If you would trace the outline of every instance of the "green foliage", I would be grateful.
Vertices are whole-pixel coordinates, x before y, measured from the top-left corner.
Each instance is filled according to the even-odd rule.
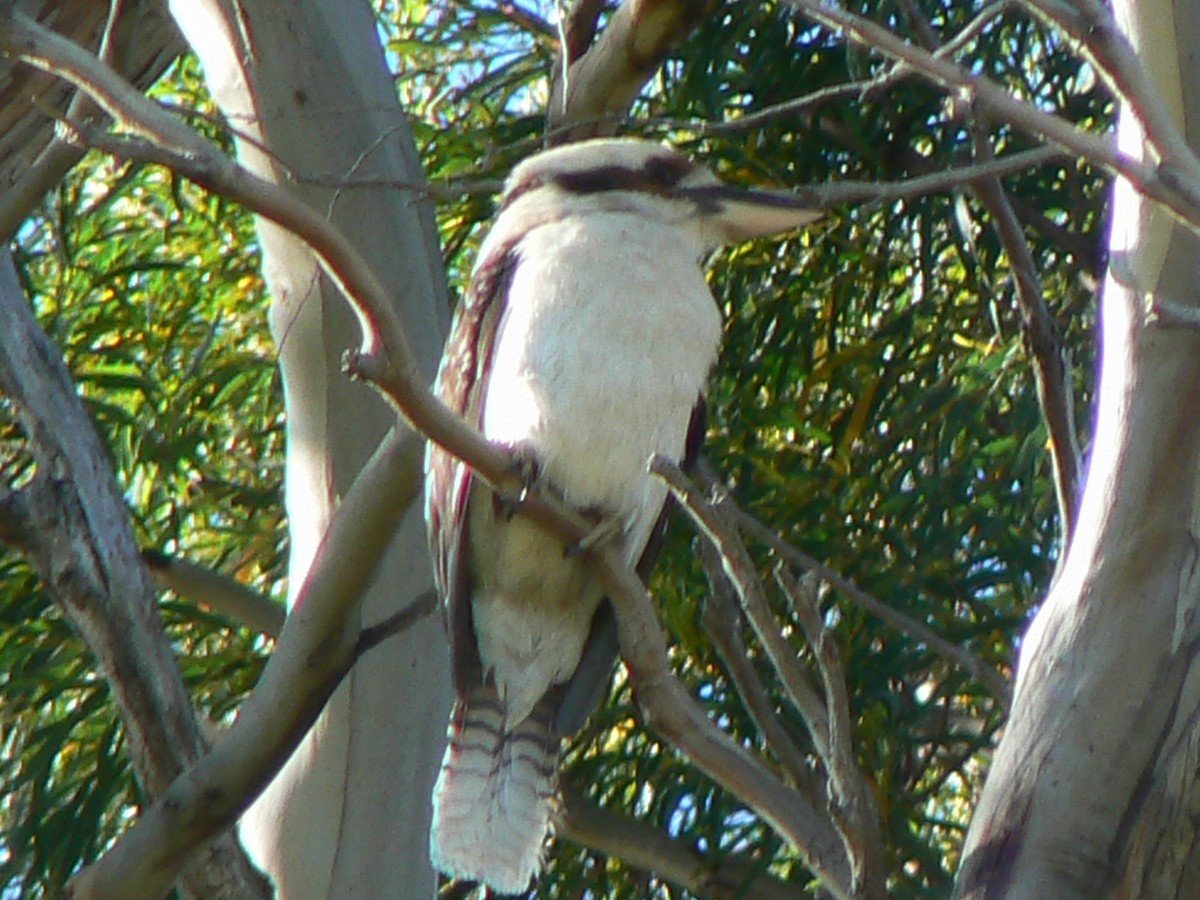
[[[1003,670],[1056,562],[1058,526],[1046,446],[1007,259],[982,206],[966,192],[840,210],[801,235],[731,248],[712,262],[712,285],[727,319],[723,360],[712,381],[707,455],[732,484],[738,502],[782,536],[846,574],[876,596]],[[251,221],[240,211],[162,172],[88,158],[20,234],[20,262],[43,323],[64,351],[110,450],[142,542],[188,555],[273,592],[282,576],[281,415]],[[897,180],[965,163],[971,156],[972,124],[952,116],[942,95],[914,79],[749,126],[742,117],[820,88],[877,76],[884,64],[778,7],[728,2],[702,24],[636,104],[631,133],[669,137],[734,181],[803,185],[839,180]],[[30,898],[54,894],[73,867],[97,854],[133,813],[138,799],[102,676],[19,560],[0,556],[0,703],[3,707],[0,884]],[[945,897],[1003,710],[984,688],[928,648],[835,594],[825,601],[848,671],[859,760],[877,789],[889,851],[889,883],[895,897]],[[461,4],[382,4],[379,26],[431,178],[496,181],[540,140],[555,34],[512,7],[470,0]],[[629,688],[618,673],[611,697],[570,748],[566,779],[598,801],[654,823],[713,863],[734,852],[802,890],[811,880],[796,855],[762,820],[641,727]],[[1089,285],[1100,265],[1104,179],[1078,161],[1064,160],[1007,179],[1053,313],[1076,360],[1076,408],[1089,407],[1094,307]],[[741,742],[774,763],[699,623],[706,586],[687,525],[680,521],[654,580],[679,673],[715,719]],[[973,67],[1086,128],[1106,128],[1112,109],[1082,66],[1032,22],[1010,12],[979,36],[964,54]],[[163,614],[200,707],[215,719],[226,715],[255,681],[265,646],[199,609],[169,602]],[[592,851],[559,841],[536,896],[685,897],[686,891]],[[493,203],[488,193],[466,192],[438,206],[447,265],[460,284]],[[184,62],[160,89],[174,102],[208,111],[193,63]],[[812,754],[804,729],[747,633],[751,655],[799,748]],[[923,0],[918,4],[944,38],[967,23],[974,5]],[[907,36],[911,23],[888,1],[859,4]],[[999,126],[990,131],[999,152],[1028,147],[1026,137]],[[783,597],[771,596],[803,659],[811,659]],[[775,559],[753,546],[767,576]]]

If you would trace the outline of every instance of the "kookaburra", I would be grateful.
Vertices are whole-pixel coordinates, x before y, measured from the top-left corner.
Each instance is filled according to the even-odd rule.
[[[666,500],[665,487],[646,470],[653,454],[682,458],[691,420],[718,352],[722,320],[701,269],[703,257],[720,245],[800,226],[818,215],[791,194],[732,188],[681,154],[658,144],[635,139],[603,139],[544,151],[513,170],[452,328],[435,387],[439,397],[491,440],[517,450],[544,490],[609,524],[629,565],[641,558]],[[439,591],[447,608],[456,695],[445,756],[434,793],[431,855],[437,868],[454,876],[481,881],[502,894],[526,890],[538,869],[551,822],[559,741],[582,725],[608,680],[616,651],[610,609],[584,554],[567,553],[561,539],[512,511],[460,461],[432,444],[427,459],[427,517]]]

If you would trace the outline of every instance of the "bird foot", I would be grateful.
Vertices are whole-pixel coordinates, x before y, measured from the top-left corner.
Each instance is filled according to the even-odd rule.
[[[507,493],[497,492],[496,499],[498,511],[506,521],[510,521],[515,515],[518,508],[528,497],[531,490],[538,484],[540,477],[540,465],[533,447],[524,443],[517,443],[511,447],[512,461],[512,470],[519,476],[521,485],[515,497]]]

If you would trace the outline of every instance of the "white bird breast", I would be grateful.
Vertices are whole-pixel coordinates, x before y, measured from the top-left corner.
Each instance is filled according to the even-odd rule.
[[[639,555],[665,496],[665,488],[645,470],[651,454],[662,453],[677,459],[683,454],[688,422],[718,352],[722,320],[700,268],[701,238],[686,228],[624,213],[597,213],[558,220],[531,230],[516,246],[519,256],[496,346],[484,405],[483,432],[491,439],[532,448],[539,462],[541,474],[561,491],[568,503],[623,518],[632,556]]]

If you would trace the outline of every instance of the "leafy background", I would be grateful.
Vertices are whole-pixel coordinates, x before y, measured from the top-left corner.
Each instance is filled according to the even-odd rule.
[[[712,260],[710,282],[727,321],[722,362],[712,378],[707,456],[729,481],[739,503],[784,537],[852,578],[862,587],[1005,671],[1012,665],[1020,632],[1054,570],[1059,529],[1042,422],[1021,334],[1009,265],[982,206],[967,192],[840,209],[802,234],[725,249]],[[28,220],[15,243],[21,273],[44,326],[63,351],[108,448],[141,542],[226,572],[274,597],[283,595],[286,523],[280,502],[284,423],[252,220],[242,210],[156,168],[121,165],[90,154]],[[882,66],[775,4],[721,3],[644,92],[625,131],[675,142],[734,182],[797,186],[843,180],[899,180],[966,162],[974,135],[939,93],[912,79],[747,124],[744,116],[831,85],[871,78]],[[71,871],[100,853],[136,812],[140,800],[104,677],[19,556],[0,548],[0,886],[4,897],[57,897]],[[922,645],[833,594],[826,613],[846,660],[858,753],[883,809],[893,897],[944,897],[1003,712],[984,687]],[[475,187],[440,203],[438,212],[447,267],[461,287],[495,200],[485,188],[539,144],[555,41],[551,4],[385,2],[377,5],[381,34],[431,179]],[[759,818],[642,728],[620,671],[609,700],[569,748],[565,781],[573,788],[668,831],[714,861],[734,852],[800,887],[810,879],[796,856]],[[1064,160],[1006,179],[1053,313],[1075,360],[1077,410],[1090,409],[1096,283],[1102,260],[1105,178],[1076,160]],[[690,529],[680,520],[653,581],[678,672],[719,722],[747,746],[772,758],[718,661],[700,619],[707,588]],[[1008,12],[966,49],[966,59],[1013,91],[1089,128],[1108,128],[1112,104],[1085,68],[1034,23]],[[252,687],[272,644],[235,623],[167,595],[161,609],[186,679],[203,714],[219,725]],[[683,897],[688,892],[596,853],[560,840],[535,896]],[[944,36],[962,26],[981,4],[866,0],[851,6],[910,36],[914,7]],[[196,125],[223,142],[194,60],[182,58],[155,89],[156,96],[196,113]],[[6,400],[0,397],[0,464],[9,483],[20,483],[32,466]],[[748,651],[802,750],[808,740],[747,634]],[[1024,137],[998,125],[991,133],[1000,152],[1030,146]],[[784,600],[772,597],[800,655],[809,656]],[[774,562],[764,547],[752,548],[767,574]]]

